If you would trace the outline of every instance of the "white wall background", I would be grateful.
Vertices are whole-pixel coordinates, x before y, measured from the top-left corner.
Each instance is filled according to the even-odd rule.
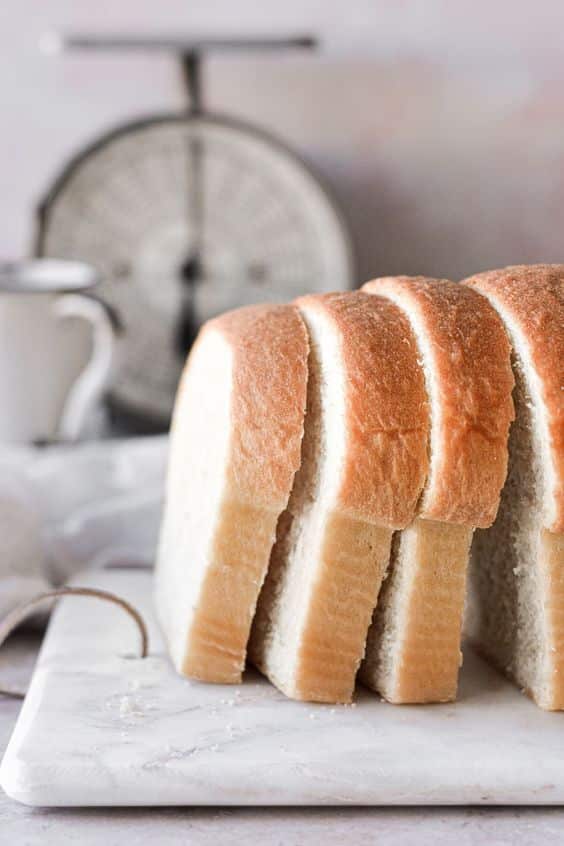
[[[179,76],[171,59],[140,56],[78,55],[46,59],[36,47],[44,30],[237,33],[313,31],[323,39],[323,51],[316,56],[217,58],[209,63],[206,82],[208,101],[216,110],[229,110],[276,131],[316,166],[333,187],[351,223],[358,251],[360,277],[390,272],[415,272],[458,277],[489,266],[540,260],[564,260],[562,241],[564,218],[564,4],[556,0],[539,0],[533,3],[510,0],[379,0],[206,0],[3,0],[0,9],[0,255],[14,256],[30,249],[33,207],[66,157],[97,134],[126,117],[179,106],[183,100]]]

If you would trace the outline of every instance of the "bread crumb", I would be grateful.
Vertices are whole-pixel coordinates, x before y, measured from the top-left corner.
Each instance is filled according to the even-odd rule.
[[[125,695],[121,697],[119,707],[119,713],[121,717],[142,716],[143,713],[137,702],[129,696]]]

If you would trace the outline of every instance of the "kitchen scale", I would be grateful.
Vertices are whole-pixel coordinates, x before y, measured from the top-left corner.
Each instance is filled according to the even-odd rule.
[[[280,141],[264,131],[230,116],[211,114],[204,107],[201,80],[202,59],[211,51],[312,49],[316,42],[310,38],[271,38],[207,39],[70,36],[49,44],[63,49],[171,52],[181,64],[189,104],[180,113],[153,115],[118,126],[95,141],[68,163],[40,204],[35,252],[40,256],[79,259],[95,266],[104,278],[97,292],[116,314],[122,326],[119,362],[110,390],[109,403],[114,415],[139,432],[167,428],[182,364],[202,322],[228,309],[256,302],[289,301],[299,294],[349,288],[354,284],[352,246],[343,218],[330,195],[310,169]]]

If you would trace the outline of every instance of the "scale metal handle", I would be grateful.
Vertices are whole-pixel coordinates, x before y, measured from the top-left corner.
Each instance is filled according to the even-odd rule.
[[[299,49],[315,49],[319,43],[317,38],[311,35],[302,34],[282,36],[218,37],[195,37],[166,35],[156,36],[148,36],[113,34],[92,34],[47,32],[40,38],[40,47],[43,52],[50,54],[71,50],[157,52],[171,52],[179,55],[200,54],[212,51],[227,52],[284,50]]]

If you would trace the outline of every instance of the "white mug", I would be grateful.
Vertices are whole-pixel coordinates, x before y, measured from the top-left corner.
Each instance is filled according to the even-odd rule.
[[[22,443],[77,440],[89,416],[105,391],[111,375],[114,350],[114,328],[108,310],[98,300],[79,294],[94,286],[99,280],[97,272],[87,264],[41,258],[42,260],[0,263],[0,441]]]

